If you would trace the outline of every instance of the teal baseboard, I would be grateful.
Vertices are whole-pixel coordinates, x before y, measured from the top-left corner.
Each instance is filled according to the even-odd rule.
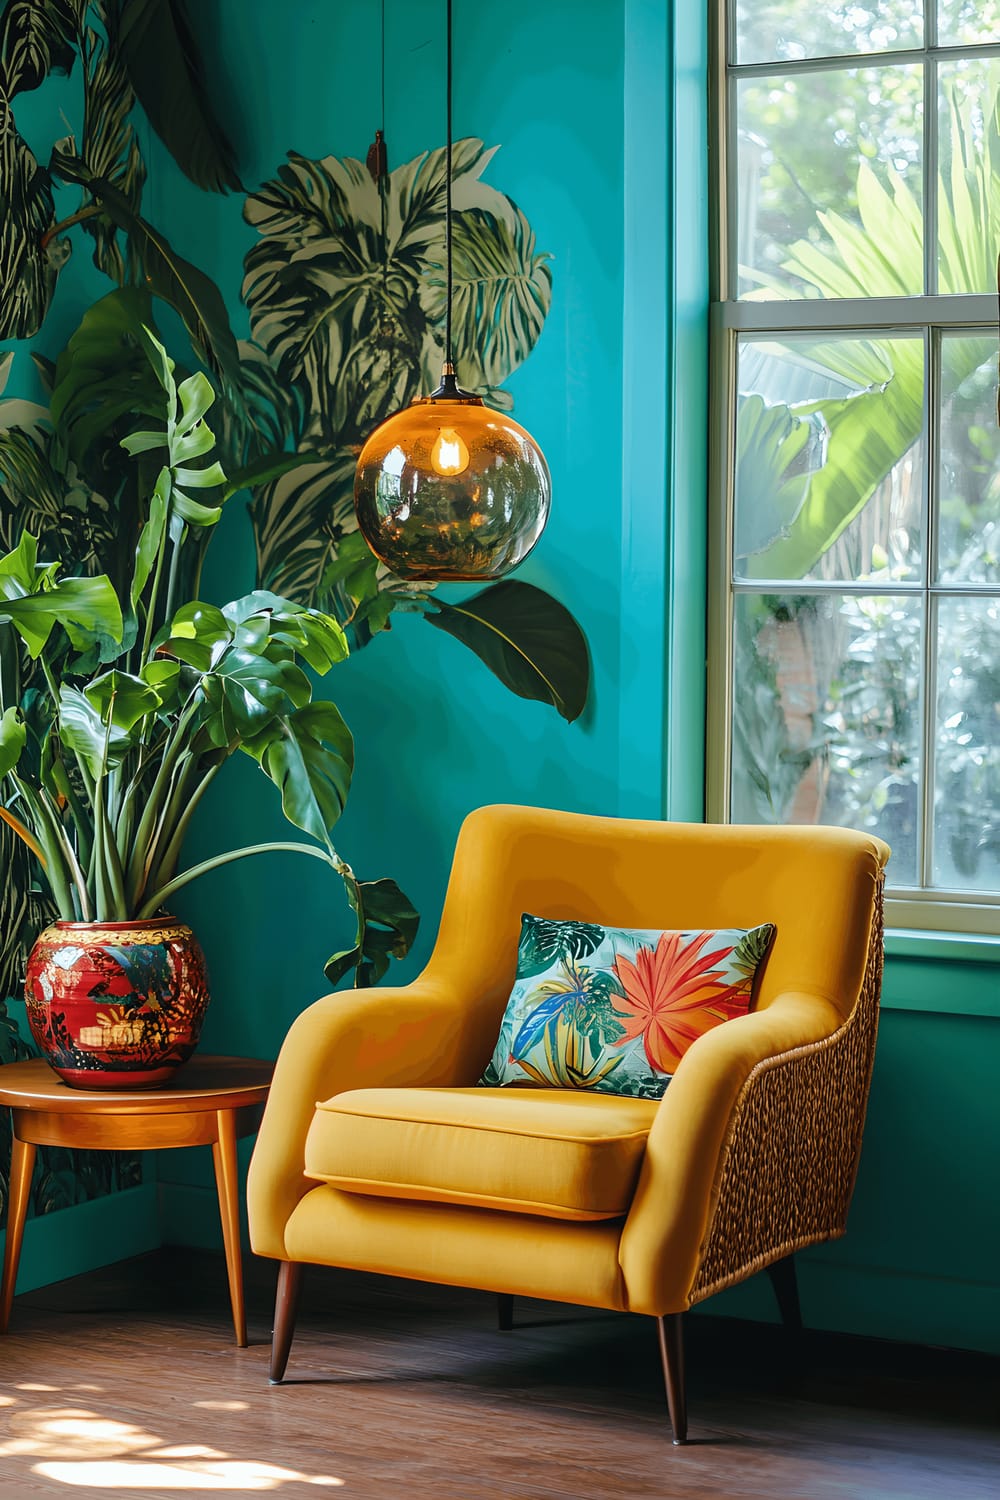
[[[871,1268],[823,1259],[822,1250],[808,1250],[796,1259],[804,1320],[808,1328],[926,1345],[1000,1354],[1000,1286],[924,1276],[894,1269]],[[189,1184],[160,1183],[160,1205],[165,1243],[217,1250],[222,1248],[217,1204],[213,1189]],[[777,1321],[777,1311],[768,1277],[764,1273],[707,1300],[694,1314],[736,1317],[762,1322]]]
[[[822,1259],[822,1251],[810,1250],[796,1258],[803,1318],[807,1328],[1000,1355],[1000,1285],[921,1275],[894,1268],[875,1268]],[[779,1320],[773,1292],[765,1273],[707,1300],[696,1312],[770,1322]]]
[[[158,1185],[158,1207],[161,1243],[166,1246],[174,1245],[191,1248],[221,1251],[223,1247],[218,1199],[214,1185],[161,1181]],[[243,1187],[241,1182],[241,1239],[245,1253],[249,1253],[249,1244]]]
[[[156,1183],[150,1182],[137,1187],[117,1192],[40,1217],[29,1219],[25,1227],[16,1292],[26,1293],[117,1261],[158,1249],[160,1242]]]

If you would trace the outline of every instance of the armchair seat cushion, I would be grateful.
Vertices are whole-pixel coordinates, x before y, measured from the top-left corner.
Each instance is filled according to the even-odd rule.
[[[305,1175],[349,1192],[411,1200],[437,1201],[568,1220],[615,1219],[628,1213],[658,1102],[567,1090],[467,1088],[375,1088],[343,1092],[317,1105],[305,1146]]]

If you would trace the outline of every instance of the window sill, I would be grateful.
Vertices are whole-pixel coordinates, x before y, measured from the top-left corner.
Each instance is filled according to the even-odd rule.
[[[1000,964],[1000,936],[908,929],[889,928],[886,932],[885,945],[888,962],[881,1000],[882,1010],[936,1014],[941,1017],[967,1017],[1000,1019],[1000,986],[996,981],[996,972]]]
[[[930,930],[901,929],[889,927],[885,933],[885,949],[887,956],[899,957],[930,958],[935,960],[984,963],[1000,963],[1000,935],[949,932]]]

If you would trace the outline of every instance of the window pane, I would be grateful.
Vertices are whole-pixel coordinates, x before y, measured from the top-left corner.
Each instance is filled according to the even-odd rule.
[[[793,580],[806,578],[840,582],[920,580],[923,566],[923,340],[918,336],[869,339],[831,334],[742,339],[738,351],[738,377],[734,548],[737,578]]]
[[[1000,228],[1000,135],[996,114],[1000,99],[1000,58],[992,57],[941,64],[939,76],[939,150],[940,154],[938,259],[939,289],[947,294],[997,291],[997,239]]]
[[[939,659],[934,830],[933,882],[940,887],[975,890],[1000,889],[1000,601],[987,599],[955,598],[942,600],[939,607]]]
[[[827,5],[806,5],[788,0],[741,0],[736,6],[736,56],[739,63],[760,62],[877,51],[888,49],[923,45],[923,8],[921,0],[867,0],[867,4],[849,0],[828,0]]]
[[[996,413],[997,351],[995,338],[947,335],[942,338],[942,372],[941,451],[939,475],[939,577],[947,582],[1000,584],[1000,435]]]
[[[918,780],[920,732],[921,608],[919,600],[873,597],[741,594],[735,599],[731,817],[737,822],[842,824],[876,832],[893,846],[892,882],[912,885],[917,873]]]
[[[938,38],[941,45],[958,45],[996,42],[1000,36],[1000,0],[938,0]]]
[[[834,297],[919,294],[923,288],[921,156],[922,67],[914,66],[832,70],[743,80],[737,85],[737,215],[739,294]]]

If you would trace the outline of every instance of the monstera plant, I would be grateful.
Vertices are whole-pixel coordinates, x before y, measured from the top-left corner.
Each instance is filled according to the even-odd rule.
[[[0,172],[0,336],[25,338],[42,329],[56,279],[83,235],[115,288],[84,311],[79,326],[54,360],[32,351],[43,400],[0,400],[0,549],[16,554],[23,528],[39,539],[38,557],[62,559],[65,577],[106,575],[119,600],[130,596],[136,550],[151,520],[157,475],[155,453],[129,459],[120,442],[138,427],[161,428],[167,417],[164,389],[151,373],[143,327],[156,337],[156,308],[165,305],[179,316],[188,346],[175,348],[179,386],[195,370],[212,390],[216,451],[230,490],[247,491],[257,559],[257,589],[335,621],[354,651],[389,625],[394,610],[415,611],[471,648],[513,693],[550,704],[569,721],[582,711],[588,688],[588,651],[577,623],[558,601],[530,583],[508,580],[458,599],[396,580],[374,561],[357,531],[350,495],[357,451],[373,426],[439,375],[444,304],[445,152],[435,149],[374,177],[360,161],[296,156],[245,201],[244,215],[260,234],[246,258],[243,287],[252,337],[236,339],[220,288],[142,214],[145,170],[133,122],[137,102],[183,171],[206,192],[241,188],[235,154],[217,117],[182,0],[7,0],[0,8],[0,109],[4,109]],[[520,208],[481,177],[494,152],[469,139],[454,149],[454,317],[462,380],[499,408],[513,405],[503,383],[531,351],[544,324],[551,293],[551,269]],[[31,852],[0,819],[0,854],[12,872],[0,896],[0,991],[14,993],[27,933],[38,926],[44,895]],[[20,97],[76,67],[82,76],[83,121],[43,162],[15,127]],[[208,526],[191,525],[175,566],[174,597],[196,599]],[[17,696],[48,691],[40,659],[21,661]],[[0,645],[9,682],[10,631],[0,630]]]
[[[314,699],[305,666],[321,677],[348,655],[345,633],[332,616],[267,592],[257,590],[221,608],[183,595],[186,551],[215,526],[233,489],[217,459],[214,435],[205,422],[215,394],[201,372],[177,382],[162,345],[145,329],[141,338],[164,398],[165,422],[126,436],[122,443],[132,460],[155,459],[156,477],[124,593],[119,595],[108,576],[66,577],[58,562],[39,561],[36,540],[28,531],[0,562],[0,632],[18,636],[22,654],[41,669],[41,684],[17,694],[17,659],[7,650],[0,687],[0,817],[35,856],[62,921],[115,928],[102,936],[98,968],[81,962],[92,939],[76,926],[52,939],[61,945],[48,965],[29,961],[28,1000],[32,1029],[72,1083],[91,1062],[107,1073],[118,1041],[139,1039],[151,1054],[162,1041],[150,1067],[183,1061],[188,1038],[179,1035],[178,1007],[188,1022],[205,993],[198,960],[176,959],[183,935],[167,916],[166,957],[158,958],[151,926],[138,951],[128,951],[130,925],[157,918],[174,893],[198,875],[234,859],[281,849],[305,852],[325,862],[343,882],[357,918],[356,941],[326,966],[333,982],[352,969],[361,983],[377,981],[392,956],[404,955],[416,929],[416,913],[392,881],[360,882],[332,844],[331,831],[345,804],[355,756],[351,736],[333,701]],[[206,789],[237,750],[249,755],[279,789],[285,816],[315,840],[257,844],[218,854],[191,868],[179,870],[185,834]],[[86,997],[130,996],[96,1020],[113,1040],[93,1043],[94,1023],[73,1033],[65,1012],[83,1001],[76,993],[79,972],[98,979]],[[120,990],[120,969],[132,988]],[[178,995],[169,981],[179,972]]]
[[[37,541],[28,531],[0,562],[0,632],[17,635],[26,658],[41,668],[41,684],[17,695],[17,666],[7,642],[0,727],[0,775],[5,795],[0,817],[37,856],[58,911],[66,921],[124,921],[152,916],[175,891],[208,868],[273,847],[299,849],[326,861],[344,881],[359,921],[357,946],[329,963],[333,979],[352,967],[367,977],[384,971],[389,949],[365,932],[365,887],[338,856],[328,836],[345,803],[353,764],[352,738],[333,702],[315,700],[302,664],[321,677],[349,654],[344,631],[333,617],[268,592],[255,591],[221,608],[182,595],[186,553],[193,547],[199,554],[234,488],[217,460],[215,438],[205,419],[216,397],[201,372],[177,382],[163,346],[146,329],[142,338],[165,399],[165,423],[127,436],[122,445],[134,461],[154,454],[158,472],[122,596],[107,575],[68,578],[58,562],[39,561]],[[255,846],[225,853],[178,874],[183,838],[201,798],[225,762],[239,749],[252,757],[281,791],[284,814],[319,845]],[[413,910],[400,898],[398,922],[388,899],[391,883],[381,882],[375,896],[380,925],[394,929],[393,951],[406,951]]]

